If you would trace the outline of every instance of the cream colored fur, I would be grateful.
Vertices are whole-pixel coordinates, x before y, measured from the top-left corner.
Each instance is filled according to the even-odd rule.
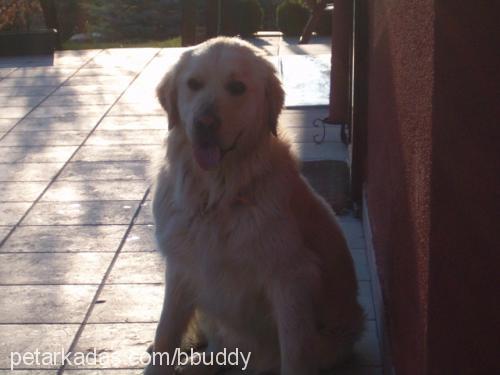
[[[251,352],[250,365],[252,373],[269,372],[285,375],[314,375],[324,368],[329,368],[346,356],[363,329],[363,313],[357,301],[357,285],[351,257],[332,210],[311,188],[300,174],[287,142],[273,135],[283,103],[284,94],[274,68],[253,46],[238,39],[216,38],[187,51],[167,74],[158,87],[158,98],[168,113],[170,131],[156,174],[153,203],[157,242],[167,261],[165,301],[153,348],[158,352],[172,352],[179,345],[195,312],[200,318],[200,327],[208,342],[207,350],[215,351],[225,348]],[[221,149],[230,147],[236,139],[236,147],[225,155],[215,170],[202,170],[193,158],[194,127],[197,117],[208,104],[214,105],[221,122],[216,134]],[[246,91],[237,97],[227,92],[227,81],[236,80],[245,83]],[[177,370],[187,374],[215,374],[219,369],[201,366]],[[149,367],[146,374],[173,374],[173,368]],[[192,76],[202,83],[203,88],[193,91],[186,83]]]

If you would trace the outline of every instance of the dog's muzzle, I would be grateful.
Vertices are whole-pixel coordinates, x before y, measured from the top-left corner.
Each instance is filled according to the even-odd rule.
[[[208,109],[195,118],[194,127],[194,134],[193,151],[195,159],[200,167],[205,170],[211,170],[216,168],[219,164],[222,158],[222,153],[218,141],[217,132],[220,127],[220,120],[212,109]]]

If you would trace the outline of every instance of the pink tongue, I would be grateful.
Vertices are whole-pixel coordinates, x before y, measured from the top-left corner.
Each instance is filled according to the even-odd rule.
[[[213,169],[217,167],[220,161],[221,155],[219,147],[215,146],[204,146],[206,147],[195,146],[193,149],[195,158],[198,164],[201,168],[205,170],[209,170]]]

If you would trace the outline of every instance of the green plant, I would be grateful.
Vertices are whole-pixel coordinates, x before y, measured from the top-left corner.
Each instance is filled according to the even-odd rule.
[[[129,41],[125,40],[118,42],[101,42],[97,41],[81,42],[65,41],[62,45],[62,50],[75,50],[94,49],[117,48],[164,48],[181,47],[181,41],[180,37],[175,37],[164,40],[146,41]]]
[[[150,39],[157,40],[172,36],[178,34],[179,24],[178,10],[179,4],[168,0],[92,0],[87,3],[86,9],[89,19],[89,31],[97,32],[103,35],[104,41],[137,40],[146,40]]]
[[[229,34],[239,34],[244,37],[248,37],[262,28],[263,14],[263,10],[258,0],[236,0],[232,1],[226,2],[225,14],[223,16],[225,19],[229,30],[227,30]]]
[[[294,0],[286,0],[277,7],[277,24],[279,29],[283,32],[285,36],[297,36],[301,34],[306,24],[309,17],[309,11],[300,1]]]
[[[262,8],[257,0],[241,0],[237,2],[238,11],[236,20],[239,20],[239,32],[242,36],[246,37],[251,35],[256,32],[262,27],[263,13]]]
[[[318,35],[329,36],[331,36],[331,32],[332,22],[331,24],[332,17],[332,13],[330,12],[323,12],[315,30]]]
[[[82,33],[86,31],[87,15],[85,10],[86,8],[85,4],[91,3],[91,1],[81,0],[56,0],[55,2],[57,11],[59,27],[58,33],[62,41],[66,41],[73,35],[76,33]]]
[[[42,16],[40,5],[38,0],[2,0],[0,3],[0,31],[30,31],[34,26],[37,27],[43,25],[43,14]]]

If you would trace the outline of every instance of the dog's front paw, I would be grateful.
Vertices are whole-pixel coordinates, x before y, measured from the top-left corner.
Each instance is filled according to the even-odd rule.
[[[176,366],[175,373],[177,375],[214,375],[219,374],[221,367],[216,365],[210,366],[206,365],[202,363],[197,364],[193,364],[193,362],[188,363],[190,364]]]

